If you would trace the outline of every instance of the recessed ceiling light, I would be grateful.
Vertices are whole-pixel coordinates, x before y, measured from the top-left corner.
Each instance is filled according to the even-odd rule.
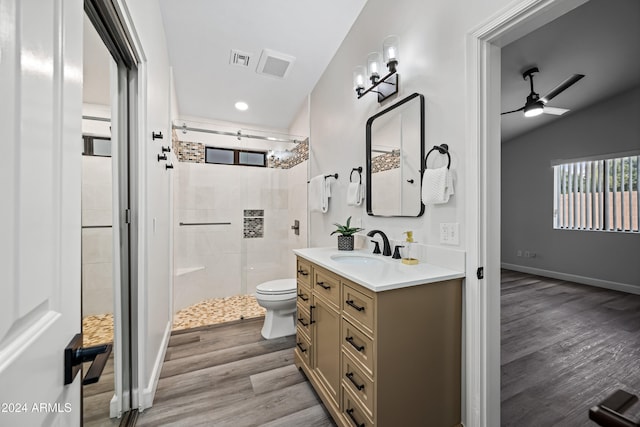
[[[235,103],[235,108],[241,111],[246,111],[248,108],[248,104],[244,102],[240,101]]]

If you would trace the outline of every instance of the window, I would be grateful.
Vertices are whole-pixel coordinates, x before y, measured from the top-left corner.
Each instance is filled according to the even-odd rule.
[[[554,228],[561,229],[633,232],[639,232],[638,213],[640,209],[640,202],[638,198],[639,155],[604,159],[572,162],[554,166]]]
[[[235,165],[267,167],[266,152],[242,150],[240,149],[234,149],[210,147],[205,147],[205,163]]]
[[[89,136],[83,136],[83,155],[107,157],[111,157],[111,142],[110,138],[105,138]]]

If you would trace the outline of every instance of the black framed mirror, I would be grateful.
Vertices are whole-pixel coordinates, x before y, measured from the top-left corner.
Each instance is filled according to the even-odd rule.
[[[366,123],[367,213],[372,216],[395,217],[418,217],[423,215],[425,208],[421,200],[422,162],[425,156],[424,103],[424,96],[418,93],[414,93],[391,106],[370,117]]]

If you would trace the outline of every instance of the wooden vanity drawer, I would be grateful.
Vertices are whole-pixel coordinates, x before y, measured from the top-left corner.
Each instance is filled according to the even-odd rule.
[[[374,408],[374,392],[373,381],[366,376],[360,367],[359,363],[352,360],[347,353],[343,351],[342,364],[342,377],[343,387],[350,389],[352,391],[353,395],[357,397],[362,406],[366,411],[368,416],[373,420]]]
[[[298,282],[302,283],[309,287],[310,287],[311,271],[311,264],[307,261],[303,259],[298,257],[297,260],[296,271],[297,269],[297,278]]]
[[[372,297],[344,283],[343,284],[342,310],[344,315],[352,319],[355,324],[359,324],[365,330],[371,334],[373,334],[374,302]]]
[[[297,291],[297,304],[302,307],[309,311],[311,302],[311,292],[309,288],[299,283],[298,282]]]
[[[374,351],[373,340],[370,338],[357,327],[348,322],[347,320],[343,319],[342,322],[342,348],[355,360],[361,363],[366,373],[373,378],[374,370]]]
[[[313,273],[313,283],[312,283],[314,294],[320,296],[335,305],[336,309],[339,308],[340,294],[340,279],[334,274],[319,268],[314,268]]]
[[[303,307],[299,302],[297,305],[296,323],[298,330],[302,330],[308,337],[312,336],[310,331],[311,325],[310,312]]]
[[[360,404],[357,398],[353,397],[350,393],[348,389],[343,386],[342,401],[342,414],[349,426],[366,427],[371,427],[375,425],[366,414],[366,412]]]
[[[310,343],[307,337],[306,338],[300,327],[298,327],[296,337],[296,344],[295,353],[309,369],[311,366],[312,348]]]

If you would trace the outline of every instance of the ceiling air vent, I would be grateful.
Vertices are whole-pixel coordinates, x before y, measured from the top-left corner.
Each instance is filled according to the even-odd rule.
[[[250,58],[252,57],[252,54],[233,49],[232,48],[230,56],[230,64],[242,67],[248,67],[250,62]]]
[[[268,49],[264,49],[261,54],[259,62],[256,71],[257,73],[278,78],[285,78],[289,73],[295,60],[295,57],[277,52]]]

